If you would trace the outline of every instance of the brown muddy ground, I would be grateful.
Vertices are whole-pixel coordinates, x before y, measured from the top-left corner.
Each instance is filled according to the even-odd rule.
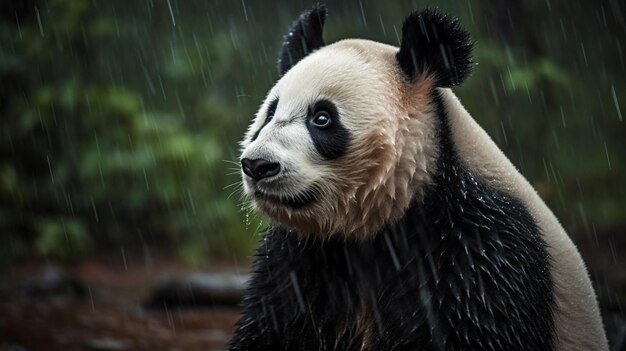
[[[225,350],[239,312],[237,308],[188,308],[152,310],[141,308],[154,284],[162,276],[181,275],[191,271],[170,260],[161,259],[157,262],[146,265],[144,261],[133,264],[129,262],[125,266],[105,260],[92,260],[73,267],[62,267],[70,274],[86,285],[88,290],[83,298],[70,296],[42,297],[29,296],[18,290],[15,286],[40,272],[45,263],[23,265],[10,269],[0,283],[0,350],[67,350],[164,350]],[[235,267],[221,265],[217,268],[220,272],[237,270]]]

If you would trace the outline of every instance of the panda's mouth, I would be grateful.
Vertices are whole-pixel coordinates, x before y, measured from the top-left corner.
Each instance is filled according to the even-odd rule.
[[[317,200],[317,195],[315,191],[311,190],[306,191],[295,196],[283,196],[268,194],[261,191],[257,190],[254,194],[256,198],[261,200],[266,201],[275,205],[283,206],[289,208],[293,210],[297,210],[306,207]]]

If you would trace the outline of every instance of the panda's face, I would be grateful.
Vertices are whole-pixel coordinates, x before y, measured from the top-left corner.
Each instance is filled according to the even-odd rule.
[[[303,233],[319,233],[329,235],[337,233],[352,234],[366,229],[367,224],[375,221],[378,227],[396,211],[395,205],[387,204],[405,196],[408,203],[414,179],[425,181],[425,175],[416,178],[415,164],[424,165],[428,156],[419,137],[409,143],[404,138],[409,129],[418,128],[420,133],[429,132],[422,125],[425,118],[417,119],[419,126],[409,126],[410,114],[403,106],[402,82],[394,58],[394,48],[386,45],[360,40],[346,40],[323,48],[306,57],[286,73],[270,91],[242,143],[241,161],[245,192],[263,213]],[[402,173],[403,163],[413,170],[406,174]]]

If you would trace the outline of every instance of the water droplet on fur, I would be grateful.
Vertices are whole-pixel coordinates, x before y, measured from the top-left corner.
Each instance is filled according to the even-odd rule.
[[[250,224],[250,218],[249,213],[246,213],[245,218],[246,229],[248,229]]]

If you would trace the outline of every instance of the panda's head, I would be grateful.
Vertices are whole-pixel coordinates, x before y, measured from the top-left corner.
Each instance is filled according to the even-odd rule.
[[[456,21],[436,10],[413,12],[403,23],[401,48],[365,40],[348,39],[325,46],[321,31],[326,17],[326,8],[319,5],[302,14],[285,37],[279,61],[280,79],[267,95],[242,143],[241,165],[245,192],[263,213],[304,235],[362,237],[375,233],[386,223],[400,217],[412,201],[419,198],[430,181],[437,156],[437,115],[432,103],[433,89],[458,85],[469,73],[471,64],[469,36]]]

